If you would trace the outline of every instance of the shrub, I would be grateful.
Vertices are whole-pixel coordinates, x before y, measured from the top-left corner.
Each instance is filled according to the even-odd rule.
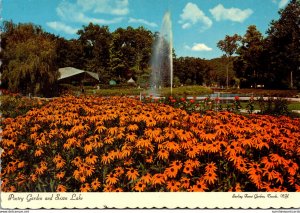
[[[1,100],[0,109],[1,112],[3,117],[7,117],[14,118],[20,115],[24,115],[25,114],[30,110],[34,108],[39,108],[46,103],[42,100],[44,99],[31,98],[27,97],[23,97],[17,94],[13,95],[6,95],[0,96],[0,102]]]
[[[269,97],[265,100],[262,96],[258,100],[259,105],[260,109],[260,113],[263,114],[278,115],[276,116],[283,115],[289,115],[290,113],[288,109],[288,101],[285,99],[281,98],[277,98]]]

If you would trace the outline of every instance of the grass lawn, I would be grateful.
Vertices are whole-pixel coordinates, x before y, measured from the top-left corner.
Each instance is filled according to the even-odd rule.
[[[93,89],[87,89],[85,93],[89,94],[104,96],[111,96],[134,95],[136,96],[142,94],[148,95],[149,93],[148,91],[144,89],[135,88],[131,87],[133,88],[119,88],[101,89],[97,90]],[[212,93],[213,91],[209,88],[201,86],[185,86],[181,87],[173,88],[172,96],[185,96],[189,95],[190,96],[208,94]],[[158,92],[161,96],[169,96],[170,94],[170,88],[165,88],[159,89]]]
[[[213,89],[214,92],[226,92],[236,94],[252,94],[252,92],[254,96],[265,96],[281,97],[294,97],[298,95],[299,97],[299,91],[295,90],[275,90],[257,89]]]
[[[288,106],[289,110],[300,110],[300,103],[298,102],[292,102],[291,104],[290,102]]]
[[[288,104],[288,108],[290,111],[293,110],[300,110],[300,102],[292,102]],[[246,107],[248,103],[249,102],[241,102],[242,109],[246,109]],[[254,110],[258,110],[260,109],[258,104],[256,102],[254,105]]]

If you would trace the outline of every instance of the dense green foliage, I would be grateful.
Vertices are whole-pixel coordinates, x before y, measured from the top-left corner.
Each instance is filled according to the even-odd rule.
[[[2,67],[2,79],[9,89],[13,92],[21,92],[25,94],[29,93],[34,94],[46,94],[49,92],[53,92],[50,88],[51,88],[58,76],[56,61],[56,46],[53,37],[43,31],[40,27],[29,24],[20,24],[16,25],[11,22],[4,22],[4,33],[2,37],[2,46],[4,50],[2,57],[3,66]]]
[[[2,26],[3,30],[1,44],[2,48],[1,57],[3,64],[1,68],[3,86],[13,92],[30,93],[36,95],[54,95],[56,81],[59,75],[58,68],[71,66],[77,68],[98,73],[100,78],[100,84],[107,85],[110,80],[114,80],[119,84],[124,84],[132,77],[136,82],[136,86],[149,87],[149,80],[151,76],[151,65],[152,47],[159,36],[158,32],[154,33],[142,27],[135,29],[131,27],[117,29],[112,33],[107,26],[101,26],[91,23],[77,31],[78,39],[67,40],[43,31],[40,27],[33,24],[16,24],[5,21]],[[174,73],[174,85],[200,85],[249,88],[255,88],[259,85],[272,89],[300,88],[300,0],[292,0],[287,6],[279,11],[280,17],[277,21],[272,21],[265,37],[257,29],[255,25],[250,25],[243,37],[236,34],[232,36],[226,35],[225,39],[218,42],[217,46],[225,53],[223,57],[209,60],[191,57],[177,57],[173,49]]]
[[[249,26],[245,34],[241,40],[241,44],[237,51],[238,56],[234,61],[234,68],[237,78],[239,78],[241,82],[241,87],[251,87],[255,88],[259,85],[264,85],[265,88],[279,89],[296,88],[300,88],[300,29],[300,0],[292,0],[285,8],[279,11],[280,19],[271,21],[266,38],[258,31],[254,25]]]

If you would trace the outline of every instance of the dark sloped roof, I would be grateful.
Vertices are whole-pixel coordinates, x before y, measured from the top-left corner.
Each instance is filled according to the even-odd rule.
[[[59,68],[60,77],[57,79],[60,80],[74,76],[82,73],[86,73],[95,79],[99,81],[99,77],[97,73],[92,72],[78,69],[71,67],[67,67],[63,68]]]

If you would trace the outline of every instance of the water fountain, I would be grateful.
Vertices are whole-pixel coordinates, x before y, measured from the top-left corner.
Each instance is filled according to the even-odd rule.
[[[151,67],[152,72],[150,80],[151,92],[154,96],[159,96],[159,88],[170,86],[170,92],[172,95],[173,81],[173,56],[172,52],[173,48],[173,40],[172,29],[171,16],[170,12],[166,12],[163,18],[162,24],[160,32],[157,36],[152,50]]]

